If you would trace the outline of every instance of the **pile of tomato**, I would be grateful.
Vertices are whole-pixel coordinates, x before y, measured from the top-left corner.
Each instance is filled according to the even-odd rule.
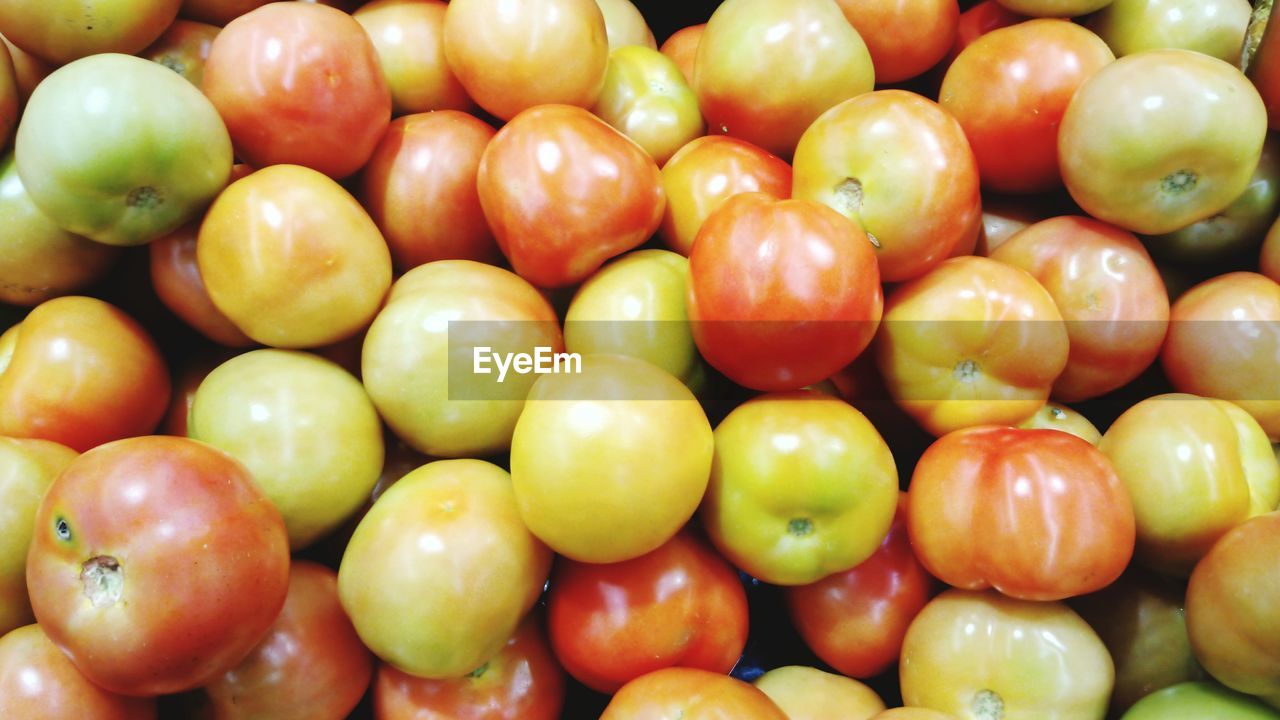
[[[680,5],[624,0],[6,0],[0,3],[0,708],[0,718],[803,720],[1280,720],[1280,404],[1280,139],[1280,24],[1244,0],[737,0]]]

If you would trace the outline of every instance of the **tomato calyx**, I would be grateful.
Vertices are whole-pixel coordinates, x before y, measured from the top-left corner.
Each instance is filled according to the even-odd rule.
[[[123,571],[117,559],[110,556],[95,556],[83,564],[81,578],[85,594],[95,608],[109,607],[118,602],[122,594],[124,580]]]
[[[484,676],[490,668],[490,662],[485,662],[466,676],[470,679],[478,679]]]
[[[150,186],[142,186],[133,189],[128,194],[126,198],[126,206],[146,210],[151,210],[156,208],[164,203],[164,194],[159,190]]]
[[[1161,187],[1162,191],[1168,194],[1181,194],[1194,190],[1198,182],[1198,175],[1193,171],[1186,169],[1182,169],[1165,176],[1161,181]]]
[[[814,523],[809,518],[793,518],[788,523],[788,533],[796,537],[804,537],[814,533]]]
[[[1260,0],[1255,7],[1248,26],[1243,44],[1239,66],[1242,72],[1248,72],[1262,40],[1273,6],[1273,0]]]
[[[975,383],[981,374],[981,368],[975,360],[969,359],[963,359],[956,364],[953,370],[953,375],[957,381],[967,383]]]
[[[989,689],[984,689],[975,693],[971,705],[975,716],[981,720],[1001,720],[1005,715],[1003,698],[997,693]]]

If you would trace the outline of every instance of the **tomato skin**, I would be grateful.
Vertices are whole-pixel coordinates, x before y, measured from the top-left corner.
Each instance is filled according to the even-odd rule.
[[[373,658],[361,642],[339,602],[336,572],[308,561],[294,561],[290,570],[287,598],[281,612],[263,640],[243,662],[204,687],[204,693],[210,698],[214,720],[249,720],[266,716],[278,720],[320,720],[345,718],[363,697],[373,675]]]
[[[1042,718],[1048,720],[1099,720],[1105,716],[1114,676],[1113,662],[1097,634],[1076,614],[1061,603],[1016,600],[991,592],[949,590],[931,601],[912,623],[905,640],[900,667],[901,688],[906,704],[943,711],[974,720],[993,718]]]
[[[482,211],[476,181],[482,153],[496,132],[490,125],[465,113],[450,109],[401,117],[393,121],[361,174],[359,199],[384,235],[397,270],[402,272],[430,261],[461,259],[495,264],[501,253]]]
[[[401,115],[439,110],[469,110],[475,105],[447,63],[444,47],[444,20],[448,5],[441,0],[375,0],[359,7],[352,15],[368,33],[378,55],[379,63],[391,93],[393,115]]]
[[[517,273],[536,286],[551,288],[577,284],[591,275],[606,260],[641,245],[653,235],[661,219],[666,202],[658,167],[642,148],[584,109],[566,105],[544,105],[525,111],[505,125],[488,144],[481,158],[477,179],[481,206],[499,245]]]
[[[996,0],[1008,9],[1026,15],[1036,17],[1072,17],[1089,14],[1110,4],[1113,0]]]
[[[787,720],[787,715],[760,689],[729,676],[693,668],[668,668],[650,673],[633,680],[617,692],[599,720]]]
[[[1245,695],[1233,692],[1215,683],[1207,682],[1190,682],[1180,684],[1158,692],[1134,706],[1121,720],[1196,720],[1211,717],[1217,720],[1278,720],[1280,713]]]
[[[375,47],[362,26],[346,13],[325,6],[294,2],[265,5],[231,21],[215,39],[206,62],[202,88],[224,120],[240,159],[256,168],[279,164],[304,165],[339,180],[352,174],[367,162],[391,119],[391,94],[381,69]]]
[[[31,311],[23,321],[0,336],[0,435],[51,440],[82,451],[112,440],[150,433],[162,418],[169,400],[169,373],[156,345],[141,326],[117,308],[94,298],[71,296],[46,301]]]
[[[955,40],[960,13],[959,3],[954,0],[837,0],[845,16],[864,39],[873,62],[877,83],[896,83],[921,75],[939,62],[946,54]]]
[[[898,661],[904,637],[911,621],[932,597],[935,582],[916,558],[909,542],[905,515],[906,495],[902,493],[894,520],[887,535],[873,555],[849,570],[831,575],[811,584],[786,588],[786,600],[791,620],[805,643],[822,660],[844,675],[860,678],[869,678],[880,674]]]
[[[763,192],[781,200],[791,197],[793,178],[792,166],[779,158],[745,141],[730,137],[713,135],[695,139],[678,150],[662,168],[662,181],[667,200],[659,234],[670,249],[687,257],[702,225],[710,214],[733,195],[748,192]]]
[[[1168,329],[1169,307],[1167,292],[1151,258],[1135,236],[1119,228],[1082,216],[1062,216],[1039,222],[1015,234],[990,255],[992,259],[1018,267],[1032,274],[1049,292],[1066,323],[1070,346],[1067,366],[1053,384],[1053,397],[1064,402],[1073,402],[1095,397],[1126,385],[1148,368],[1158,355]]]
[[[1247,75],[1259,92],[1264,101],[1271,130],[1280,128],[1280,23],[1269,23],[1270,12],[1265,18],[1257,17],[1251,19],[1241,60],[1246,69]]]
[[[374,687],[374,716],[376,720],[559,720],[564,702],[565,690],[564,673],[551,652],[536,613],[527,617],[499,653],[474,672],[462,678],[435,680],[414,677],[385,664],[379,666]]]
[[[10,56],[19,99],[24,104],[29,98],[32,91],[54,68],[47,62],[29,53],[14,45],[0,33],[0,42],[7,50]],[[16,123],[17,117],[13,119]]]
[[[827,111],[806,130],[795,149],[792,197],[822,202],[862,226],[875,245],[882,281],[895,282],[918,276],[946,258],[959,246],[974,243],[981,221],[978,168],[962,127],[935,103],[914,93],[900,90],[883,90],[854,97]]]
[[[143,696],[174,693],[201,686],[240,662],[262,639],[286,601],[289,557],[284,521],[241,464],[216,449],[192,440],[162,436],[126,439],[98,447],[79,457],[53,482],[37,513],[26,576],[36,617],[50,637],[94,684],[118,693]],[[181,522],[175,522],[175,508],[181,509]]]
[[[1058,127],[1078,86],[1115,59],[1107,45],[1089,30],[1064,20],[1037,19],[991,30],[972,41],[952,62],[942,83],[938,103],[954,116],[964,129],[976,157],[984,189],[1012,193],[1036,193],[1060,187],[1058,143]]]
[[[944,71],[964,49],[982,36],[996,29],[1016,24],[1029,19],[1028,17],[1008,9],[995,0],[982,0],[961,13],[957,25],[955,42],[941,66]]]
[[[610,51],[626,46],[640,46],[655,50],[657,49],[656,40],[645,19],[637,7],[629,0],[595,0],[604,18]]]
[[[152,283],[157,296],[173,313],[207,338],[223,346],[235,348],[249,347],[254,344],[212,301],[200,273],[197,258],[197,239],[201,222],[193,222],[151,243],[148,248]]]
[[[663,166],[678,149],[704,134],[705,125],[699,110],[696,96],[676,64],[656,50],[638,45],[618,47],[611,54],[602,92],[592,112],[629,137],[644,148],[659,166]]]
[[[20,110],[23,100],[21,96],[13,60],[9,51],[4,44],[0,44],[0,147],[6,147],[18,122]]]
[[[805,666],[785,666],[770,670],[752,683],[767,694],[791,720],[867,720],[886,708],[884,703],[872,689],[855,680]]]
[[[703,33],[706,27],[706,23],[702,23],[683,28],[672,34],[662,45],[659,50],[675,62],[680,68],[687,82],[692,88],[694,80],[694,66],[698,48]]]
[[[141,56],[154,61],[176,72],[197,87],[201,87],[204,71],[204,66],[214,39],[221,30],[217,26],[185,20],[175,20],[158,39],[142,52]]]
[[[214,305],[254,341],[277,347],[300,348],[328,345],[350,337],[371,323],[391,283],[391,257],[381,233],[357,201],[335,182],[315,170],[293,165],[267,167],[229,185],[211,206],[200,229],[196,247],[198,268]]]
[[[702,223],[690,255],[689,315],[697,347],[706,361],[739,385],[762,391],[794,390],[828,378],[859,355],[871,341],[881,318],[883,297],[873,248],[862,229],[827,206],[807,200],[777,200],[763,193],[742,193],[729,198]]]
[[[1222,211],[1246,190],[1260,158],[1267,128],[1265,107],[1256,90],[1238,69],[1216,58],[1187,50],[1151,50],[1123,57],[1093,75],[1078,89],[1063,117],[1058,140],[1062,177],[1074,200],[1092,217],[1141,234],[1165,234]]]
[[[509,474],[491,463],[470,459],[433,461],[406,475],[384,492],[361,521],[345,551],[339,571],[339,596],[364,644],[383,660],[415,676],[439,679],[462,677],[499,652],[541,595],[553,556],[546,546],[533,536],[521,521]]]
[[[877,715],[873,716],[872,720],[956,720],[956,716],[924,708],[904,707],[889,709]]]
[[[1027,429],[1041,429],[1056,430],[1074,435],[1095,446],[1100,442],[1102,435],[1094,424],[1086,417],[1080,413],[1068,407],[1051,402],[1045,404],[1040,411],[1016,427]]]
[[[1162,364],[1171,383],[1179,391],[1230,400],[1251,414],[1273,442],[1280,439],[1280,376],[1276,371],[1276,359],[1280,350],[1280,284],[1258,273],[1236,272],[1218,276],[1196,286],[1179,297],[1172,310],[1170,330],[1161,355]]]
[[[189,19],[218,26],[224,26],[236,18],[274,0],[182,0],[180,15]]]
[[[1266,236],[1261,250],[1260,263],[1260,272],[1280,284],[1280,217],[1276,222],[1272,225]]]
[[[964,257],[948,259],[927,273],[896,288],[888,300],[874,355],[892,398],[928,432],[938,437],[959,428],[988,424],[1017,424],[1031,417],[1047,401],[1052,383],[1067,364],[1069,336],[1051,295],[1031,276],[1023,271],[986,258]]]
[[[51,720],[151,720],[157,717],[155,701],[148,698],[125,697],[102,689],[88,681],[49,639],[39,625],[31,624],[0,636],[0,713],[5,717]]]
[[[594,105],[602,87],[608,61],[609,43],[604,17],[595,0],[526,0],[513,4],[495,0],[454,0],[448,4],[444,27],[446,61],[464,88],[480,107],[502,120],[510,120],[523,111],[538,105],[563,104],[586,108]]]
[[[747,598],[734,568],[689,531],[682,531],[651,553],[619,563],[601,565],[561,560],[553,572],[548,598],[548,618],[552,649],[569,674],[597,692],[613,693],[634,678],[665,667],[690,667],[728,674],[736,664],[746,644],[748,627]]]
[[[36,511],[47,488],[68,464],[78,456],[77,452],[60,444],[44,440],[0,438],[0,525],[6,529],[0,537],[0,636],[34,620],[26,584],[26,565]]]
[[[1232,403],[1182,394],[1152,396],[1128,409],[1109,428],[1098,447],[1111,461],[1132,498],[1137,524],[1136,560],[1160,572],[1184,577],[1223,534],[1250,517],[1275,510],[1280,501],[1280,471],[1264,432],[1253,418]]]
[[[834,3],[823,0],[795,0],[783,4],[769,0],[726,0],[713,12],[698,46],[693,85],[710,132],[736,136],[784,158],[790,156],[804,130],[823,112],[849,98],[872,90],[876,79],[867,45]],[[803,68],[803,72],[779,73],[780,68]]]
[[[1252,9],[1248,0],[1211,0],[1207,2],[1182,0],[1115,0],[1089,19],[1088,25],[1103,38],[1119,57],[1150,49],[1175,48],[1197,51],[1233,64],[1240,62],[1242,46]]]
[[[104,53],[135,54],[150,44],[172,23],[183,0],[14,0],[0,5],[0,30],[9,41],[28,52],[56,65],[63,65],[90,55]]]
[[[1232,689],[1257,696],[1274,708],[1280,709],[1280,654],[1275,651],[1280,633],[1280,614],[1272,599],[1280,589],[1280,575],[1270,561],[1280,549],[1280,513],[1270,512],[1248,520],[1222,536],[1196,566],[1188,586],[1186,604],[1187,629],[1196,656],[1212,676]]]

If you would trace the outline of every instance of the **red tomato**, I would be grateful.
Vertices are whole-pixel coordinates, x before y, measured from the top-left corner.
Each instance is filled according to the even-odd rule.
[[[692,86],[694,79],[694,65],[700,40],[706,27],[706,23],[701,23],[683,28],[672,34],[660,47],[660,52],[672,59],[681,69],[687,81]]]
[[[846,17],[865,41],[874,65],[876,83],[897,83],[920,75],[939,62],[954,44],[960,12],[957,0],[837,0]]]
[[[169,694],[202,686],[239,663],[262,640],[284,604],[288,586],[289,550],[283,519],[240,463],[212,447],[185,438],[154,436],[117,441],[82,454],[54,482],[39,507],[26,575],[36,618],[53,640],[91,681],[108,690],[133,695]]]
[[[908,500],[908,523],[912,545],[926,569],[950,585],[971,591],[992,587],[1011,598],[1040,601],[1057,600],[1102,589],[1120,576],[1134,553],[1135,531],[1134,510],[1125,488],[1105,455],[1083,439],[1055,430],[1034,430],[1000,427],[977,427],[948,434],[934,443],[921,458],[912,476]]]
[[[935,583],[915,556],[909,543],[906,522],[906,497],[903,493],[891,529],[876,552],[864,562],[847,571],[829,576],[813,584],[786,588],[786,601],[791,619],[801,637],[818,657],[844,675],[866,679],[882,673],[898,661],[904,638],[911,621],[930,599]]]
[[[1260,31],[1255,48],[1251,46],[1250,38],[1246,40],[1244,54],[1241,60],[1246,62],[1248,76],[1258,90],[1265,103],[1270,127],[1274,129],[1280,129],[1280,22],[1274,23],[1264,20],[1258,28],[1251,22],[1249,35]]]
[[[549,629],[554,652],[569,673],[585,685],[602,693],[613,693],[634,678],[665,667],[690,667],[728,674],[737,662],[746,643],[748,628],[747,598],[734,568],[704,542],[685,530],[649,554],[615,564],[591,564],[562,559],[552,575],[548,600]]]
[[[1169,305],[1166,287],[1146,250],[1132,233],[1087,217],[1065,216],[1039,222],[1015,234],[989,256],[993,259],[1030,272],[1052,296],[1066,323],[1070,346],[1067,366],[1053,385],[1053,396],[1066,403],[1099,396],[1128,384],[1149,367],[1159,353],[1168,325]]]
[[[764,692],[753,686],[726,675],[690,668],[669,668],[650,673],[630,682],[615,694],[599,720],[787,720],[787,716]]]
[[[492,139],[481,158],[477,179],[481,206],[500,246],[516,272],[537,287],[562,287],[583,281],[609,259],[645,243],[658,227],[666,203],[657,165],[638,145],[584,109],[566,105],[548,105],[529,109],[513,119]]]
[[[462,678],[435,680],[414,677],[385,664],[379,667],[374,688],[374,715],[376,720],[559,720],[564,702],[565,688],[564,674],[551,652],[535,614],[531,614],[523,622],[497,656]]]
[[[124,312],[98,299],[74,296],[48,300],[32,310],[22,322],[0,335],[0,435],[51,440],[81,451],[112,440],[151,433],[167,409],[170,391],[167,366],[147,332]]]
[[[323,566],[301,560],[291,565],[286,603],[265,638],[243,662],[205,686],[216,720],[246,720],[269,717],[273,720],[336,720],[347,717],[364,695],[374,672],[372,654],[364,647],[339,602],[336,573]]]
[[[7,38],[0,34],[0,44],[4,45],[11,57],[20,100],[25,103],[37,84],[54,69],[48,62],[41,59],[12,44]]]
[[[13,630],[0,638],[0,718],[37,718],[43,720],[150,720],[156,717],[155,701],[151,699],[125,697],[102,689],[88,681],[49,639],[39,625],[34,624]]]
[[[1038,19],[991,31],[977,39],[958,55],[945,75],[938,102],[961,123],[976,155],[984,188],[1001,192],[1032,193],[1053,189],[1061,185],[1058,156],[1058,128],[1073,94],[1082,83],[1115,58],[1108,46],[1091,31],[1065,20]]]
[[[224,120],[239,158],[257,168],[278,164],[301,164],[338,179],[351,175],[367,162],[391,118],[391,96],[372,42],[363,27],[347,14],[325,6],[281,1],[253,11],[229,23],[214,41],[205,68],[203,89]]]
[[[394,120],[361,174],[359,200],[381,230],[387,242],[396,268],[401,272],[435,260],[462,259],[493,263],[500,257],[498,247],[481,208],[477,185],[477,174],[482,154],[495,133],[493,127],[461,111],[442,110],[408,116]]]
[[[962,51],[980,37],[996,29],[1016,24],[1029,19],[1028,17],[1012,11],[1000,4],[995,0],[983,0],[960,14],[953,46],[942,64],[944,71]]]

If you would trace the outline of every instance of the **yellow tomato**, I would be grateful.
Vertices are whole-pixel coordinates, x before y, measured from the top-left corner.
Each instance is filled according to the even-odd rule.
[[[26,561],[34,527],[36,512],[45,491],[55,478],[78,454],[74,450],[50,441],[30,439],[15,439],[0,437],[0,525],[4,530],[0,535],[0,636],[34,620],[28,597],[26,581]]]
[[[604,19],[609,47],[612,50],[626,46],[640,46],[657,50],[656,40],[640,10],[629,0],[596,0]]]
[[[1102,438],[1101,433],[1089,419],[1080,413],[1066,406],[1051,402],[1046,404],[1032,416],[1017,426],[1026,429],[1050,429],[1062,431],[1079,437],[1096,446]]]
[[[399,115],[445,109],[470,110],[473,103],[447,63],[444,50],[443,31],[447,3],[442,0],[375,0],[354,11],[353,16],[366,30],[377,52],[382,70],[391,91],[394,115]]]
[[[656,50],[637,45],[615,48],[610,55],[603,88],[593,112],[644,148],[660,167],[680,148],[703,134],[705,127],[696,96],[675,62]]]
[[[885,709],[884,703],[873,690],[857,680],[804,666],[786,666],[773,669],[757,679],[754,684],[774,701],[790,720],[869,720]]]

